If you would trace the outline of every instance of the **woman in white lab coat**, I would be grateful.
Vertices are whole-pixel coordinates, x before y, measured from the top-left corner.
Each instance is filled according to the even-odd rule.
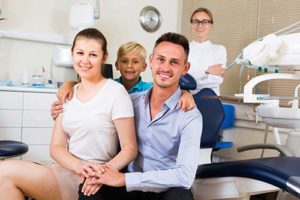
[[[107,162],[114,166],[118,171],[128,165],[137,155],[137,142],[136,142],[132,103],[128,94],[123,86],[111,80],[104,78],[101,74],[101,66],[105,61],[107,57],[106,38],[96,29],[91,28],[80,31],[75,38],[72,49],[73,64],[75,70],[81,79],[80,83],[74,86],[74,97],[64,105],[64,113],[60,115],[56,118],[51,140],[50,149],[51,156],[56,162],[56,164],[48,165],[42,165],[28,161],[14,160],[10,160],[0,161],[0,200],[23,200],[25,195],[38,200],[77,200],[79,185],[86,178],[94,175],[92,168],[101,173],[104,169],[103,164]],[[88,188],[93,193],[97,192],[100,188],[100,186]],[[103,186],[99,192],[105,191],[106,186]],[[118,153],[118,144],[120,144],[121,149]]]
[[[227,55],[225,47],[221,45],[217,45],[208,40],[208,36],[209,32],[213,29],[213,22],[214,24],[212,13],[206,8],[198,8],[191,14],[190,20],[192,27],[192,33],[194,37],[194,40],[190,42],[190,53],[188,59],[191,64],[189,72],[197,81],[197,89],[190,92],[196,93],[203,88],[212,88],[219,96],[220,92],[219,86],[223,81],[223,80],[227,58]]]

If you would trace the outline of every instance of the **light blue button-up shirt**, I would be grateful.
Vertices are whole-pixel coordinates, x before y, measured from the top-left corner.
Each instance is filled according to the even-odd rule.
[[[129,165],[128,169],[130,173],[125,174],[126,185],[127,191],[131,191],[135,190],[144,191],[161,192],[173,187],[179,187],[190,188],[194,180],[198,164],[197,153],[199,152],[202,129],[202,117],[197,107],[187,112],[183,112],[177,105],[181,95],[181,90],[178,88],[176,92],[166,101],[162,107],[161,112],[151,120],[149,101],[149,97],[152,89],[142,93],[131,94],[136,120],[136,126],[139,151],[137,158]]]

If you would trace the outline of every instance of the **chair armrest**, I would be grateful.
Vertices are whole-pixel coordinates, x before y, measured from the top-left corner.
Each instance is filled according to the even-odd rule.
[[[240,147],[237,148],[238,153],[239,152],[242,152],[250,150],[263,149],[271,149],[276,150],[282,154],[284,156],[296,156],[286,148],[284,146],[275,144],[253,144],[251,145],[247,145]]]

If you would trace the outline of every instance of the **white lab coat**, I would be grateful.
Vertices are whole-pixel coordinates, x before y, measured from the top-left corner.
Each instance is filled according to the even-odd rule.
[[[205,72],[209,66],[216,64],[222,64],[225,69],[226,65],[227,59],[227,54],[225,46],[220,45],[212,44],[209,40],[201,43],[194,41],[190,41],[190,51],[188,61],[192,64],[188,73],[196,79],[197,83],[197,89],[191,92],[194,94],[201,90],[203,88],[209,88],[213,89],[218,96],[220,94],[220,90],[219,85],[223,82],[223,78],[219,76],[210,74],[206,74]]]

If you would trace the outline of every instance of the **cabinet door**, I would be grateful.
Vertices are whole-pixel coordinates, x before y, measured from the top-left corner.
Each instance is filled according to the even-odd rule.
[[[26,110],[50,110],[51,104],[56,100],[56,96],[55,94],[43,93],[24,93],[24,104],[23,109]]]
[[[0,128],[0,140],[12,140],[21,141],[21,128]]]
[[[25,160],[30,160],[35,162],[46,163],[51,163],[52,161],[51,157],[50,156],[49,149],[49,145],[29,145],[29,150],[26,154],[22,155],[22,159]]]
[[[49,145],[50,143],[51,138],[52,128],[23,128],[22,137],[22,141],[28,144],[38,144]]]
[[[22,123],[22,113],[23,97],[23,93],[19,92],[12,92],[0,91],[0,127],[21,127]]]
[[[23,113],[23,127],[47,127],[52,128],[54,124],[54,122],[50,114],[50,111],[32,110],[24,110]]]
[[[22,110],[0,110],[0,127],[21,127],[22,123]]]
[[[49,152],[49,147],[52,129],[54,122],[50,114],[50,109],[51,105],[56,99],[56,95],[47,93],[24,93],[23,116],[23,120],[22,127],[23,125],[22,136],[22,141],[29,145],[29,151],[21,157],[25,160],[30,160],[39,162],[46,163],[52,162]]]
[[[22,109],[23,101],[23,93],[21,92],[12,92],[0,91],[0,109],[7,109],[7,110],[11,109],[15,110],[19,109],[20,110]]]

